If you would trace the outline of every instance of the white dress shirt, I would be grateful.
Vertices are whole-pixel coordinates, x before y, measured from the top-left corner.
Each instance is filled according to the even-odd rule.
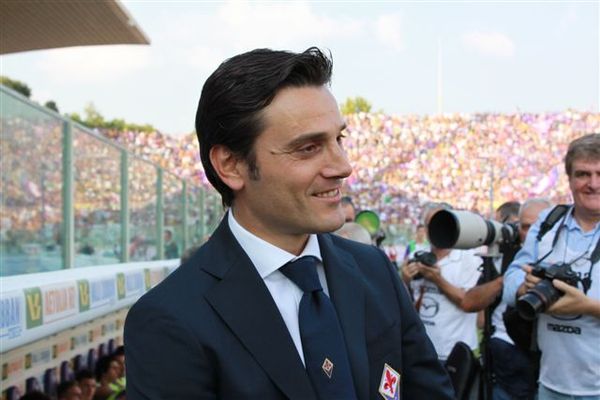
[[[230,209],[228,213],[228,221],[229,227],[234,236],[251,260],[270,293],[283,319],[301,359],[304,365],[304,358],[298,319],[299,305],[304,292],[299,287],[281,273],[278,269],[288,262],[304,256],[315,256],[319,261],[317,268],[319,279],[325,293],[329,295],[319,244],[315,234],[310,235],[306,245],[301,254],[297,256],[269,243],[248,231],[237,222]]]

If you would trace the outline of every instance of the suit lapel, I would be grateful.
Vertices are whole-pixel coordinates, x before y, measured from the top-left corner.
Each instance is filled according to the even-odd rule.
[[[358,267],[352,255],[335,246],[329,235],[319,235],[319,242],[330,295],[331,299],[335,306],[345,339],[356,390],[359,399],[369,399],[368,386],[368,378],[369,374],[365,332],[365,296],[360,276],[357,273]]]
[[[307,374],[283,320],[266,286],[248,257],[230,231],[225,217],[211,239],[207,244],[214,259],[223,260],[219,263],[203,267],[206,271],[222,280],[205,295],[208,301],[242,343],[273,381],[276,386],[289,398],[313,399],[315,396]]]

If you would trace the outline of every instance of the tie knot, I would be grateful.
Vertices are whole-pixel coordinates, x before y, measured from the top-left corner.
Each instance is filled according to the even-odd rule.
[[[322,290],[322,287],[320,283],[316,267],[319,261],[315,256],[304,256],[287,263],[279,269],[285,276],[293,282],[304,292],[313,292]]]

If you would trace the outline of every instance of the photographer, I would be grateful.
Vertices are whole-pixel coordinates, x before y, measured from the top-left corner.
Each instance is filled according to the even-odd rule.
[[[403,258],[405,261],[413,258],[415,252],[429,249],[430,246],[427,238],[426,228],[424,224],[421,223],[417,225],[414,239],[410,241],[406,247],[406,250]]]
[[[483,310],[492,305],[491,320],[493,330],[488,344],[491,358],[491,370],[495,379],[493,383],[493,400],[516,399],[533,399],[535,395],[535,369],[527,353],[516,346],[508,335],[504,323],[502,315],[506,309],[506,302],[500,302],[504,279],[502,274],[488,282],[483,282],[482,277],[477,285],[466,293],[463,299],[462,307],[467,311],[474,312]],[[517,218],[520,243],[523,243],[530,227],[537,219],[542,211],[552,206],[551,202],[545,199],[534,198],[525,201],[518,211]],[[501,248],[502,254],[502,273],[512,260],[515,254],[512,250],[512,246],[504,246],[508,251]],[[513,222],[510,215],[497,215],[502,213],[502,205],[497,211],[496,219],[505,222]]]
[[[600,325],[600,269],[597,264],[600,253],[600,155],[600,134],[589,134],[574,140],[570,145],[564,162],[574,203],[561,220],[543,235],[538,235],[548,212],[543,212],[538,220],[531,228],[522,249],[511,264],[504,277],[503,301],[514,306],[518,299],[517,309],[523,311],[523,295],[528,294],[526,306],[537,314],[537,340],[541,353],[538,400],[559,399],[600,399],[600,353],[599,349]],[[575,276],[576,289],[561,280],[571,276]],[[549,281],[554,271],[560,271],[550,285]],[[543,271],[550,274],[550,278],[541,278]],[[531,303],[530,298],[539,299],[539,303]],[[556,292],[560,297],[554,302]]]
[[[474,286],[479,276],[478,268],[482,261],[470,251],[445,249],[438,248],[432,245],[430,253],[415,253],[415,259],[409,260],[402,270],[402,276],[405,283],[411,288],[415,301],[415,305],[425,326],[427,333],[434,345],[440,359],[445,361],[456,342],[460,341],[464,342],[472,349],[477,348],[476,322],[477,314],[465,312],[461,307],[462,301],[466,290]],[[427,226],[435,212],[449,207],[438,205],[428,210],[425,220]]]

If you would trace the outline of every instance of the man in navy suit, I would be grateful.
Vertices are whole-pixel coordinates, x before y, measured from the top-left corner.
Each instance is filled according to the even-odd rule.
[[[342,399],[452,399],[451,384],[399,278],[386,256],[379,249],[328,234],[342,226],[345,218],[341,207],[341,183],[352,171],[343,149],[344,122],[328,86],[331,76],[332,61],[318,49],[311,48],[300,54],[262,49],[235,56],[221,64],[204,85],[197,112],[196,125],[202,162],[209,181],[220,193],[228,212],[214,234],[191,258],[136,303],[129,312],[125,326],[128,399],[317,399],[321,388],[307,372],[307,357],[315,342],[304,341],[302,309],[303,290],[279,269],[306,255],[315,262],[321,299],[331,304],[340,336],[332,345],[341,347],[347,370]],[[341,362],[324,360],[322,373],[331,379],[343,370]],[[323,334],[323,343],[330,339],[328,331]]]

